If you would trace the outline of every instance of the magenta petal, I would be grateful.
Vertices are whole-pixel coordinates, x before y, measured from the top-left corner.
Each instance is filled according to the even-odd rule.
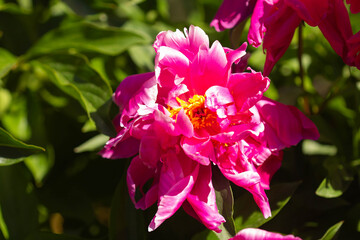
[[[140,143],[139,156],[141,160],[142,160],[144,164],[154,168],[156,167],[158,162],[160,159],[160,147],[158,139],[156,136],[143,136]]]
[[[205,102],[205,106],[214,112],[220,109],[225,110],[227,106],[228,105],[234,102],[234,100],[228,88],[219,86],[211,86],[205,93],[206,98]],[[227,116],[218,116],[221,118],[225,118]]]
[[[228,84],[228,88],[234,98],[237,108],[241,113],[249,109],[261,98],[263,94],[268,88],[270,84],[269,78],[265,77],[264,78],[260,72],[253,72],[249,73],[241,73],[231,74]]]
[[[281,166],[282,158],[283,155],[281,151],[278,155],[275,155],[275,154],[271,156],[261,165],[257,168],[257,172],[258,172],[261,178],[261,187],[265,189],[270,189],[270,181],[272,177],[277,171]]]
[[[351,48],[347,45],[347,41],[353,34],[348,13],[343,1],[341,0],[334,0],[331,4],[331,11],[328,12],[326,18],[319,24],[319,28],[334,50],[343,60],[346,64],[350,65],[354,65],[353,63],[354,59],[348,58],[348,52]]]
[[[301,22],[301,18],[290,8],[285,5],[280,8],[276,14],[270,17],[265,24],[267,30],[263,40],[263,47],[266,51],[266,60],[263,72],[264,76],[268,76],[273,68],[276,62],[281,58],[288,48],[290,44],[294,34],[295,30]]]
[[[181,134],[187,137],[191,138],[194,134],[194,129],[192,124],[189,118],[185,113],[184,109],[181,109],[178,114],[176,120],[176,128],[179,132]]]
[[[239,48],[235,50],[224,48],[225,50],[228,61],[228,62],[231,66],[233,63],[238,63],[246,54],[247,43],[245,41]]]
[[[113,100],[120,108],[120,110],[124,109],[128,115],[133,116],[139,108],[139,105],[144,105],[150,107],[154,107],[156,102],[157,94],[157,89],[155,77],[153,72],[149,72],[151,73],[146,73],[129,76],[123,80],[115,92],[113,96]]]
[[[153,185],[146,194],[144,194],[140,200],[136,203],[135,197],[136,189],[139,188],[142,193],[142,188],[147,181],[154,177],[155,173],[155,169],[147,166],[144,163],[138,156],[133,158],[127,171],[127,184],[130,197],[134,204],[136,208],[146,209],[147,208],[156,202],[157,198],[157,185]]]
[[[226,220],[219,214],[216,202],[215,190],[214,189],[211,180],[212,175],[211,172],[211,166],[200,166],[199,173],[198,177],[194,186],[192,190],[187,197],[187,201],[190,206],[184,205],[184,209],[192,216],[193,216],[201,222],[208,228],[217,232],[222,231],[217,227]]]
[[[138,153],[139,149],[140,141],[130,136],[128,129],[123,128],[121,132],[118,135],[118,136],[109,140],[104,147],[99,153],[102,157],[112,159],[118,159],[131,157]]]
[[[274,101],[267,98],[263,97],[256,105],[261,116],[265,123],[265,131],[268,127],[275,134],[271,135],[265,135],[270,148],[278,149],[279,150],[285,147],[288,147],[292,145],[296,145],[300,140],[305,139],[311,139],[315,140],[319,137],[319,133],[314,123],[310,120],[302,113],[298,109],[293,106],[288,106]],[[275,145],[281,143],[285,144],[283,146]]]
[[[351,13],[355,14],[360,12],[360,1],[356,0],[346,0],[346,3],[349,4],[350,4],[350,9]]]
[[[224,50],[220,43],[217,41],[215,41],[210,49],[204,48],[206,47],[201,48],[198,54],[191,65],[191,81],[188,86],[191,86],[195,94],[204,95],[205,91],[210,87],[216,85],[221,86],[225,86],[230,71],[230,67]]]
[[[284,4],[286,4],[293,8],[296,12],[298,16],[311,26],[317,26],[327,13],[329,6],[329,0],[315,0],[317,1],[311,0],[284,0]]]
[[[191,25],[189,29],[188,37],[189,41],[189,51],[196,54],[199,50],[201,46],[206,47],[204,48],[209,48],[209,39],[205,32],[200,28],[195,26]]]
[[[187,156],[203,165],[209,165],[210,161],[214,161],[215,159],[214,147],[210,139],[210,137],[202,137],[204,138],[196,137],[195,136],[191,138],[183,137],[181,140],[181,146]]]
[[[261,229],[251,228],[246,228],[244,229],[243,229],[235,235],[235,237],[228,239],[231,240],[302,240],[298,237],[296,237],[292,235],[287,235],[285,236],[278,233],[275,233],[267,231]]]
[[[255,6],[256,0],[224,0],[217,12],[214,18],[210,24],[210,26],[214,27],[217,31],[222,31],[226,29],[232,28],[239,23],[245,20],[252,12]]]
[[[256,3],[253,14],[252,14],[250,26],[248,34],[248,41],[252,46],[256,47],[260,46],[264,37],[264,34],[266,30],[264,23],[265,12],[266,12],[268,7],[269,7],[265,0],[257,0]]]
[[[155,74],[158,82],[162,87],[169,86],[178,85],[188,74],[189,63],[189,59],[183,54],[177,50],[164,46],[160,47],[156,56],[155,67]],[[166,69],[166,72],[161,72]]]
[[[159,191],[158,208],[157,212],[152,220],[149,225],[148,231],[152,231],[154,230],[175,213],[186,199],[187,196],[193,187],[198,174],[199,169],[199,165],[197,164],[194,165],[192,161],[185,156],[178,156],[173,152],[169,152],[164,158],[163,160],[167,167],[162,167],[159,180]]]

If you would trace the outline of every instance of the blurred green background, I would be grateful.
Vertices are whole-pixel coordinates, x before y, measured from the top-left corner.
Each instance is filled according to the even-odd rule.
[[[224,226],[223,234],[213,234],[181,209],[154,232],[148,233],[147,227],[156,210],[156,205],[145,211],[136,210],[128,197],[125,176],[130,159],[112,160],[102,159],[97,153],[114,132],[111,122],[117,111],[111,101],[111,95],[123,78],[131,74],[154,71],[154,51],[151,45],[160,31],[188,28],[190,24],[200,26],[209,36],[211,41],[219,40],[224,47],[236,48],[247,39],[248,21],[244,27],[219,33],[208,26],[222,1],[214,0],[0,0],[0,239],[20,240],[107,239],[223,239],[245,227],[260,227],[267,230],[295,235],[305,239],[360,239],[360,191],[359,184],[360,156],[360,71],[345,65],[332,49],[318,29],[303,25],[300,39],[298,30],[289,48],[269,76],[272,82],[266,96],[286,104],[295,105],[316,123],[321,135],[318,141],[305,140],[298,146],[285,150],[282,168],[275,174],[268,192],[273,216],[265,220],[248,192],[236,186],[222,191],[235,198],[224,202],[229,208],[220,209],[230,225]],[[262,50],[248,46],[249,64],[256,71],[262,71],[265,58]],[[352,14],[351,19],[355,33],[360,29],[360,16]],[[299,39],[304,48],[299,51]],[[299,56],[303,64],[299,68]]]

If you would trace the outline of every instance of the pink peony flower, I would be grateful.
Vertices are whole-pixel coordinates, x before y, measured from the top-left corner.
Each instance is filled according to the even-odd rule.
[[[209,229],[219,232],[218,226],[225,221],[218,211],[215,198],[215,193],[212,183],[212,165],[216,165],[225,177],[237,185],[246,189],[251,193],[265,218],[271,216],[269,203],[264,190],[269,188],[270,179],[280,167],[282,158],[282,149],[296,144],[303,138],[317,139],[319,134],[314,124],[294,107],[278,103],[262,96],[270,84],[270,79],[252,70],[248,72],[232,73],[231,69],[234,63],[242,64],[242,58],[246,58],[246,43],[235,50],[223,48],[217,40],[210,47],[208,36],[198,27],[191,26],[188,32],[185,28],[185,35],[178,30],[176,32],[168,31],[159,33],[153,46],[156,52],[155,72],[130,76],[123,80],[113,96],[114,102],[119,106],[120,112],[115,120],[118,130],[117,137],[110,139],[101,152],[102,156],[108,158],[123,158],[136,155],[132,160],[127,172],[127,182],[130,196],[136,208],[145,209],[157,202],[158,209],[149,226],[149,231],[154,230],[182,206],[187,213],[201,222]]]
[[[281,234],[277,233],[270,232],[260,229],[251,228],[247,228],[238,232],[235,237],[234,237],[228,240],[301,240],[301,238],[293,236],[294,235],[287,235],[285,236]]]
[[[257,0],[254,8],[247,5],[248,1],[240,1],[230,4],[230,0],[224,0],[216,15],[211,25],[218,31],[224,30],[224,28],[230,28],[241,21],[245,20],[252,8],[253,9],[248,37],[249,43],[255,47],[260,46],[263,42],[263,49],[266,50],[266,60],[264,68],[264,75],[268,77],[276,62],[283,56],[290,44],[296,29],[303,20],[312,27],[318,26],[337,54],[341,56],[346,64],[354,65],[354,59],[348,57],[349,47],[346,40],[353,35],[348,14],[343,1],[341,0],[321,0],[317,1],[299,0]],[[239,15],[243,17],[234,19],[234,17]],[[224,17],[227,12],[231,12],[231,14]],[[352,7],[357,7],[354,3]],[[255,3],[252,0],[251,4]]]

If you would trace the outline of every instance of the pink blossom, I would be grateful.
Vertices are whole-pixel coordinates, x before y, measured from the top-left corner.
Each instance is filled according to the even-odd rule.
[[[281,234],[267,231],[260,229],[250,228],[246,228],[237,233],[236,236],[228,240],[301,240],[301,238],[293,236],[294,235],[287,235],[285,236]]]
[[[188,213],[210,229],[219,232],[218,226],[226,220],[219,214],[216,204],[215,193],[212,183],[212,165],[216,165],[227,179],[249,191],[265,217],[271,216],[270,205],[264,190],[269,189],[270,179],[280,167],[282,158],[282,149],[296,144],[304,138],[317,139],[319,135],[315,125],[296,108],[284,105],[263,97],[263,93],[269,88],[270,80],[258,72],[252,70],[248,72],[232,73],[232,66],[243,62],[242,58],[246,58],[246,43],[235,50],[223,48],[217,40],[210,47],[208,36],[198,27],[190,26],[189,31],[185,29],[185,33],[168,31],[159,33],[153,46],[156,52],[155,72],[130,76],[123,80],[113,96],[115,102],[119,107],[120,113],[116,120],[118,135],[110,140],[100,153],[107,158],[117,158],[135,156],[130,163],[127,174],[127,182],[130,196],[136,208],[145,209],[157,202],[158,209],[149,226],[149,231],[154,230],[181,207]],[[145,190],[144,184],[150,186]]]
[[[266,60],[264,68],[264,76],[269,75],[275,64],[283,55],[290,44],[296,29],[303,20],[312,27],[318,26],[337,54],[342,57],[345,63],[350,65],[354,65],[352,58],[348,58],[349,47],[346,40],[352,36],[352,31],[348,14],[343,1],[341,0],[321,0],[317,1],[303,0],[257,0],[253,9],[248,36],[248,40],[251,45],[257,47],[263,44],[263,48],[266,52]],[[246,17],[251,14],[247,13],[250,8],[244,6],[244,1],[238,1],[230,5],[229,0],[224,1],[211,25],[218,31],[235,26],[232,24],[222,24],[220,28],[216,23],[229,22],[234,23],[232,17],[237,15],[233,13],[224,19],[224,14],[229,11],[235,11],[238,9],[246,9]],[[355,8],[358,6],[353,3],[351,7]],[[242,15],[245,10],[241,10],[239,14]],[[241,21],[246,18],[240,18]]]

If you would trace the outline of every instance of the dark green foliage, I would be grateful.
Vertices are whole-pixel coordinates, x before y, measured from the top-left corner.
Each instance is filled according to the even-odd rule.
[[[166,0],[0,0],[0,239],[18,240],[153,239],[227,239],[243,228],[252,227],[299,236],[305,239],[359,239],[360,229],[360,71],[345,65],[316,28],[303,26],[303,50],[302,55],[304,78],[299,78],[298,43],[295,37],[286,53],[277,64],[270,76],[272,83],[266,95],[281,102],[297,106],[317,124],[321,137],[317,142],[305,140],[297,146],[286,150],[282,166],[273,179],[268,194],[273,216],[264,220],[250,193],[231,184],[218,172],[212,173],[218,208],[227,221],[221,226],[222,234],[215,234],[189,216],[181,209],[154,232],[148,234],[147,227],[156,210],[156,205],[144,211],[135,209],[129,197],[125,180],[129,159],[109,160],[103,159],[97,154],[109,137],[116,134],[112,121],[118,110],[111,100],[112,93],[123,79],[131,74],[153,71],[154,53],[151,45],[159,31],[181,29],[191,24],[201,26],[209,36],[211,41],[219,40],[223,46],[235,48],[246,40],[248,22],[240,35],[234,31],[217,32],[208,26],[221,1],[213,0],[180,1]],[[261,48],[257,49],[249,46],[250,57],[249,64],[254,70],[261,71],[264,63],[264,55]],[[359,14],[351,17],[356,29],[359,25]]]

